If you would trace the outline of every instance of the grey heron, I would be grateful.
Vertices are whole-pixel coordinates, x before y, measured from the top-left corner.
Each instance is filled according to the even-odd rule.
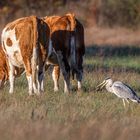
[[[112,82],[114,81],[110,78],[106,78],[102,83],[97,86],[97,90],[99,90],[103,88],[104,87],[106,87],[106,90],[110,92],[115,94],[117,96],[123,100],[124,108],[125,106],[125,100],[129,103],[128,99],[129,100],[130,100],[134,102],[140,103],[140,99],[137,95],[136,93],[132,88],[120,81],[118,81]]]

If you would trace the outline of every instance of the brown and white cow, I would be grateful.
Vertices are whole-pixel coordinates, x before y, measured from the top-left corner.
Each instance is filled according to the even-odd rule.
[[[15,67],[22,68],[24,68],[26,73],[27,81],[28,79],[29,92],[30,96],[33,92],[39,94],[43,89],[43,83],[44,71],[46,59],[46,58],[52,53],[48,51],[53,49],[49,49],[52,47],[50,39],[50,30],[46,23],[41,19],[40,19],[35,16],[29,16],[31,17],[27,17],[21,18],[10,23],[6,25],[2,32],[2,39],[1,37],[2,43],[2,47],[5,53],[8,60],[9,70],[9,74],[10,88],[9,93],[13,93],[14,89]]]
[[[9,75],[8,73],[9,69],[8,62],[6,58],[6,56],[3,50],[2,51],[2,47],[0,47],[0,89],[8,79]]]
[[[9,65],[8,60],[1,46],[0,47],[0,88],[2,88],[5,83],[9,80]],[[15,66],[15,70],[14,75],[17,77],[21,75],[24,71],[24,69],[16,67]]]
[[[66,72],[67,72],[68,81],[69,83],[69,78],[70,70],[70,68],[73,76],[73,79],[75,74],[78,82],[78,87],[79,91],[81,88],[81,84],[83,72],[83,65],[82,67],[83,61],[83,57],[85,53],[84,34],[84,29],[82,24],[76,19],[75,18],[74,14],[67,14],[64,16],[55,16],[45,17],[44,20],[49,26],[51,30],[51,37],[53,45],[54,48],[56,52],[58,51],[62,52],[62,56],[63,66],[58,66],[55,61],[55,63],[54,68],[52,74],[53,79],[54,83],[54,91],[58,91],[58,82],[60,73],[60,67],[61,69],[64,76]],[[67,87],[66,82],[65,83],[65,92]],[[51,63],[52,62],[53,64],[53,61],[49,62]],[[65,66],[65,70],[63,69]],[[65,76],[64,77],[64,79],[66,79]],[[54,56],[56,55],[51,55]]]

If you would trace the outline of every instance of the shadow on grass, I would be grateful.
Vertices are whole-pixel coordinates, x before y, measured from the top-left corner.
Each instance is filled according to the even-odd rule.
[[[140,58],[140,47],[136,46],[112,46],[107,45],[103,46],[93,45],[91,46],[87,46],[86,48],[86,52],[85,57],[88,59],[94,59],[95,56],[95,59],[99,57],[100,58],[109,58],[109,59],[113,58],[117,58],[126,57],[126,60],[129,57],[138,57],[139,60]],[[135,72],[140,73],[140,68],[136,67],[128,67],[124,65],[123,67],[115,65],[110,66],[110,65],[103,63],[103,61],[100,63],[94,64],[94,61],[93,64],[84,64],[84,67],[87,72],[97,71],[106,72],[110,71],[115,73],[116,72]]]
[[[112,67],[104,65],[100,65],[88,64],[84,64],[84,70],[89,73],[90,72],[96,71],[105,72],[119,73],[120,72],[136,72],[140,74],[140,68],[130,67],[121,67],[117,66],[113,67],[112,65]]]
[[[130,45],[126,46],[113,46],[109,45],[101,46],[97,45],[93,45],[91,46],[87,46],[86,49],[86,56],[102,56],[106,57],[115,56],[139,56],[140,54],[140,47],[136,46],[128,46]]]

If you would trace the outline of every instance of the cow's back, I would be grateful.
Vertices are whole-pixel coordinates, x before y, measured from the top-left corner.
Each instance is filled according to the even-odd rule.
[[[35,43],[37,36],[37,30],[36,32],[37,26],[37,22],[35,17],[25,17],[12,22],[7,25],[4,29],[2,33],[2,40],[3,48],[5,51],[7,55],[10,59],[11,63],[15,66],[19,67],[23,67],[23,61],[24,57],[28,57],[32,55],[33,46],[35,46],[36,42]]]
[[[60,16],[45,16],[47,17],[43,17],[44,22],[47,23],[50,28],[51,29],[54,23],[59,19],[60,19]]]
[[[23,67],[23,59],[29,58],[32,56],[33,52],[33,48],[36,48],[40,46],[46,46],[47,48],[48,41],[47,34],[49,37],[49,27],[46,26],[46,23],[43,22],[43,20],[39,19],[35,16],[31,16],[29,17],[25,17],[17,20],[8,24],[4,29],[2,34],[3,48],[7,54],[9,58],[10,58],[13,65],[19,67]],[[41,47],[39,48],[43,49],[45,48]],[[46,47],[44,52],[46,52]],[[43,50],[42,51],[43,53]]]

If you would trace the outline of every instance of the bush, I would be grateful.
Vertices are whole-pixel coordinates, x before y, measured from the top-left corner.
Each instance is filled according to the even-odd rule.
[[[38,16],[43,16],[56,14],[57,15],[71,11],[75,12],[78,17],[86,25],[91,25],[93,26],[95,24],[103,26],[116,26],[135,27],[133,28],[138,27],[139,24],[140,26],[140,0],[84,0],[86,1],[80,0],[70,0],[72,1],[64,0],[13,0],[7,0],[3,1],[1,0],[0,3],[0,17],[3,21],[0,22],[6,23],[20,17],[34,14]]]
[[[140,0],[101,0],[99,7],[100,10],[99,14],[99,18],[98,23],[101,25],[107,25],[111,26],[115,25],[128,26],[136,26],[140,24]]]

